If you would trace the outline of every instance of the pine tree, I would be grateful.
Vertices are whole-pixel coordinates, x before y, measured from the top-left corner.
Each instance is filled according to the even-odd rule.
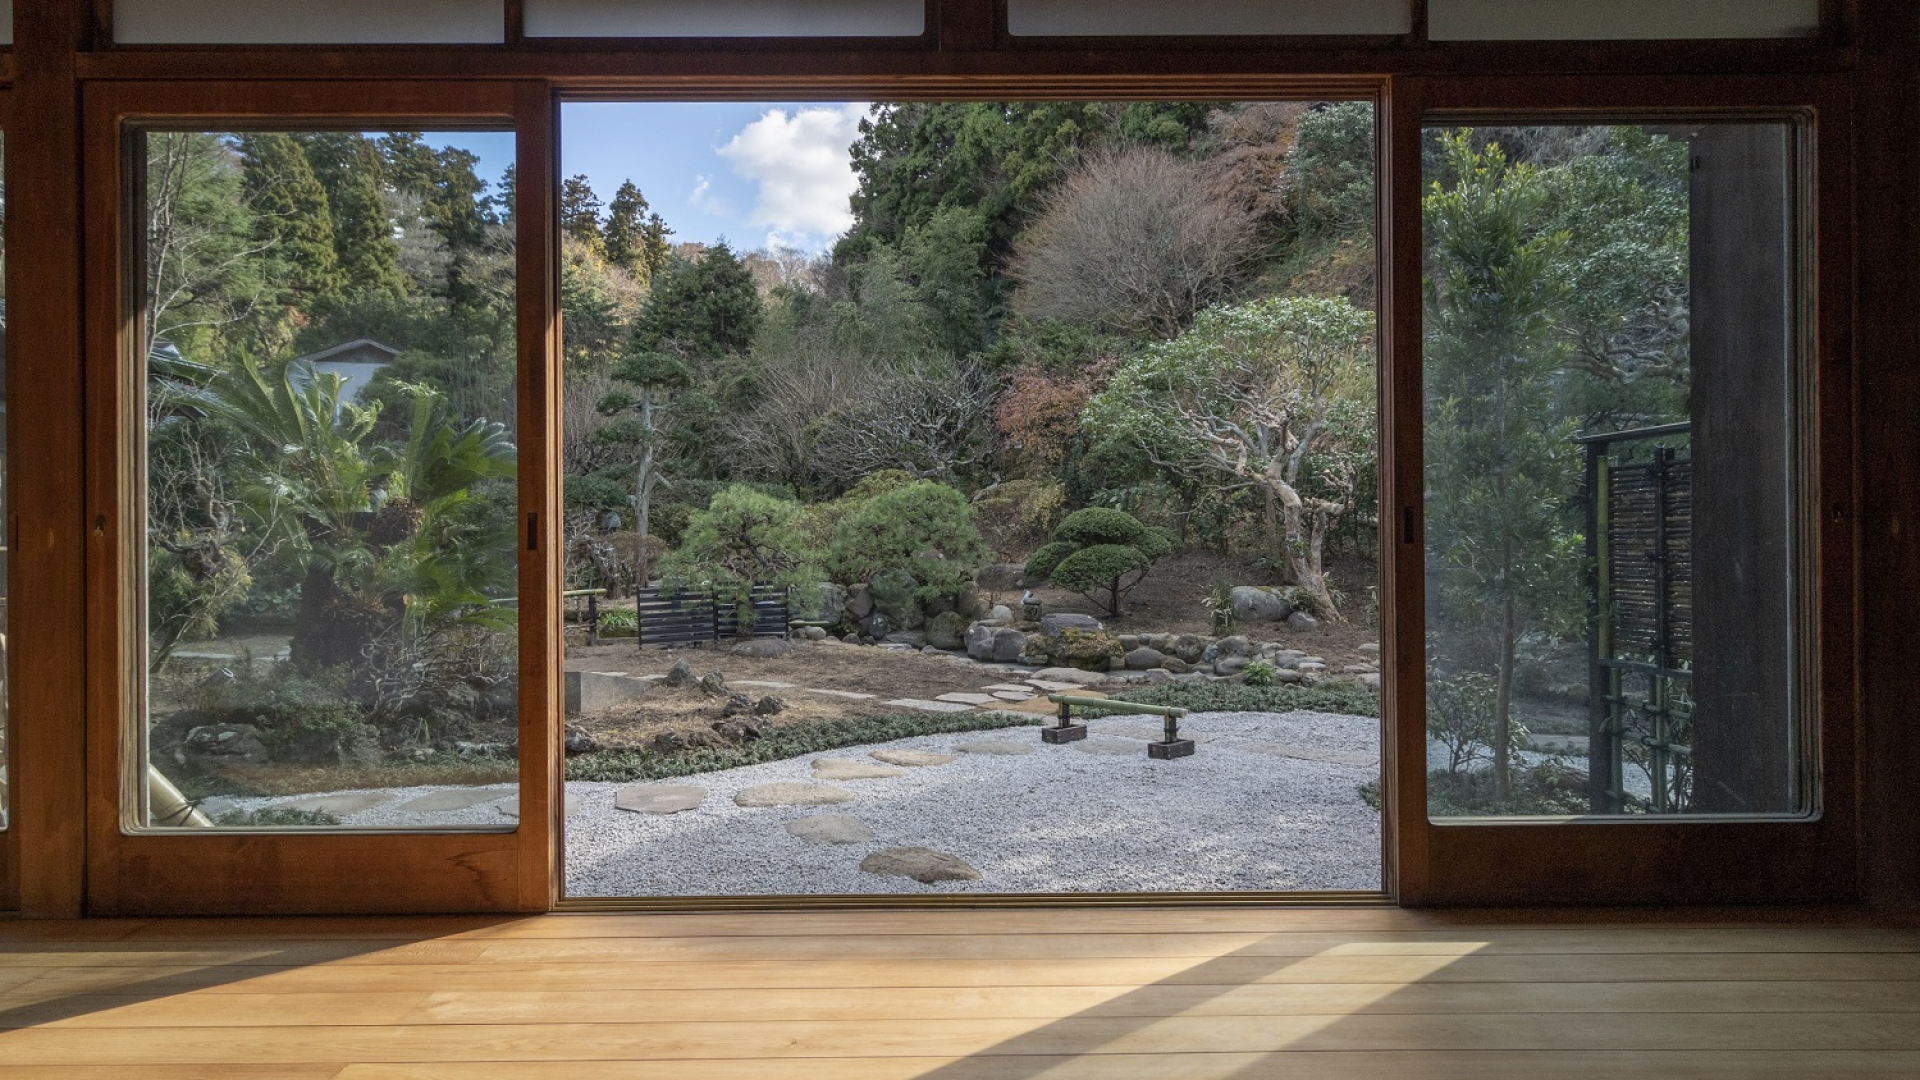
[[[332,302],[343,281],[334,244],[334,225],[326,193],[297,142],[286,133],[245,133],[235,138],[244,176],[243,197],[253,216],[252,236],[261,249],[268,283],[277,283],[278,302],[271,313],[263,312],[259,327],[260,347],[263,352],[275,352],[290,340],[290,326],[300,315]]]
[[[714,358],[747,352],[762,322],[762,304],[750,273],[723,240],[705,251],[699,259],[674,261],[654,287],[633,332],[640,351],[669,353],[686,358]]]
[[[607,249],[601,222],[602,203],[591,187],[589,178],[583,174],[577,174],[563,181],[559,222],[562,233],[597,253],[605,254]]]
[[[356,133],[318,133],[302,136],[303,149],[321,185],[325,188],[333,215],[333,244],[345,291],[355,295],[388,295],[401,298],[409,293],[409,282],[398,266],[399,247],[393,233],[392,220],[383,190],[386,184],[386,164],[374,143]]]

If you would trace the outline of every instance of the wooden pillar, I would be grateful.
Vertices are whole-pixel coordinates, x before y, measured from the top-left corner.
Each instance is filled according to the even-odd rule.
[[[1799,740],[1791,720],[1793,593],[1799,576],[1787,546],[1791,445],[1787,428],[1790,365],[1797,351],[1795,239],[1796,135],[1787,124],[1707,125],[1692,139],[1690,281],[1692,391],[1694,652],[1694,811],[1709,813],[1783,813],[1795,810]]]
[[[82,477],[80,132],[75,57],[86,42],[94,11],[88,0],[39,0],[14,6],[16,80],[12,121],[7,135],[8,257],[10,530],[9,637],[14,813],[8,839],[21,912],[30,916],[71,917],[81,913],[83,879],[85,644],[83,600],[85,541]]]
[[[1920,592],[1920,360],[1920,165],[1920,97],[1915,94],[1915,73],[1920,70],[1920,8],[1911,3],[1858,3],[1855,37],[1861,51],[1854,123],[1860,135],[1856,177],[1858,215],[1855,391],[1859,421],[1852,435],[1860,479],[1858,492],[1823,492],[1821,512],[1829,517],[1857,512],[1862,582],[1859,590],[1861,743],[1868,749],[1862,761],[1865,894],[1883,906],[1920,907],[1920,724],[1920,619],[1914,611]]]

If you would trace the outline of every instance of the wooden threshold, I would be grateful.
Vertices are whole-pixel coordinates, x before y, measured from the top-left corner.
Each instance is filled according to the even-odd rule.
[[[0,922],[0,1080],[111,1077],[307,1080],[593,1080],[610,1077],[984,1080],[988,1078],[1529,1077],[1909,1077],[1920,1074],[1920,925],[1854,911],[1721,911],[1419,912],[1371,908],[997,911],[993,910],[459,917]]]

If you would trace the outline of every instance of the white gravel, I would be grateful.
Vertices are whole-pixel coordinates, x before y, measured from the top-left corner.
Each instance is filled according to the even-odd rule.
[[[1109,892],[1380,889],[1380,816],[1359,799],[1358,786],[1379,776],[1377,719],[1299,712],[1287,714],[1195,713],[1182,721],[1182,732],[1200,742],[1196,755],[1171,761],[1149,760],[1144,742],[1159,735],[1154,717],[1094,720],[1090,744],[1127,750],[1124,756],[1042,744],[1035,727],[925,736],[661,782],[707,787],[707,799],[696,810],[661,816],[622,812],[612,806],[619,784],[569,783],[580,807],[567,821],[566,876],[570,896],[673,896],[771,894]],[[811,782],[815,757],[868,760],[867,751],[886,748],[946,751],[989,740],[1030,745],[1028,756],[961,754],[952,764],[905,769],[902,777],[831,782],[855,795],[855,801],[834,806],[744,809],[731,799],[742,788],[783,781]],[[929,884],[861,872],[861,859],[875,851],[898,846],[924,847],[956,856],[981,871],[980,881]],[[786,821],[817,813],[847,814],[870,826],[876,839],[864,844],[812,845],[787,833]],[[1347,758],[1338,762],[1287,756],[1288,751]]]
[[[614,794],[632,783],[569,782],[565,859],[567,896],[586,897],[794,894],[1164,892],[1275,890],[1370,890],[1380,888],[1380,816],[1358,798],[1359,785],[1378,778],[1378,720],[1341,714],[1192,713],[1180,723],[1182,734],[1198,741],[1196,755],[1170,761],[1150,760],[1144,746],[1160,732],[1155,717],[1114,717],[1093,721],[1087,743],[1047,746],[1033,727],[923,736],[654,783],[704,787],[708,793],[699,808],[666,816],[617,810]],[[740,808],[731,797],[744,788],[779,782],[817,782],[810,764],[817,758],[871,762],[869,751],[888,748],[949,752],[977,742],[1016,742],[1033,752],[1017,756],[960,753],[950,765],[905,768],[899,777],[824,782],[854,794],[852,802],[818,807]],[[394,789],[381,805],[337,816],[350,828],[512,827],[514,789],[488,788],[500,797],[467,808],[421,813],[404,805],[439,788]],[[958,857],[980,871],[980,880],[931,884],[861,872],[863,857],[890,847],[924,847]],[[813,844],[787,833],[787,821],[814,814],[850,815],[874,830],[874,840],[857,844]],[[230,799],[211,809],[288,805],[294,799]]]

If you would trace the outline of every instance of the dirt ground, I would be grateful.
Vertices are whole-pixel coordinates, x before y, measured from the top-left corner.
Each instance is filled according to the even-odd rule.
[[[977,692],[987,684],[1017,680],[1019,676],[956,657],[828,642],[796,642],[787,656],[771,659],[729,655],[726,647],[641,649],[629,638],[593,646],[569,645],[565,656],[568,669],[645,675],[664,674],[684,657],[698,675],[719,670],[734,689],[757,698],[771,693],[787,704],[786,710],[772,718],[745,718],[761,727],[853,716],[899,713],[900,708],[884,702],[902,698],[929,699],[948,692]],[[1209,633],[1209,616],[1202,602],[1218,576],[1236,584],[1260,581],[1254,569],[1205,556],[1186,555],[1163,560],[1131,593],[1125,617],[1113,620],[1083,597],[1050,587],[1033,589],[1048,611],[1082,612],[1102,618],[1114,633]],[[710,732],[726,701],[698,690],[656,686],[644,701],[613,712],[569,721],[608,747],[641,745],[664,732]],[[1325,659],[1331,672],[1340,673],[1346,665],[1373,660],[1358,647],[1377,640],[1364,588],[1346,597],[1353,621],[1298,631],[1281,624],[1237,628],[1259,641],[1275,641]],[[857,700],[798,692],[803,687],[874,695],[871,699]],[[985,595],[988,602],[1018,606],[1021,589]],[[793,683],[793,688],[738,686],[739,681]],[[1045,712],[1044,701],[1026,706]]]

